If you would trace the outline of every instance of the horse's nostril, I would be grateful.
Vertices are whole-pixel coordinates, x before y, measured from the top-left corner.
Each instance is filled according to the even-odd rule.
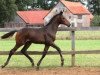
[[[67,26],[70,27],[72,25],[70,24]]]

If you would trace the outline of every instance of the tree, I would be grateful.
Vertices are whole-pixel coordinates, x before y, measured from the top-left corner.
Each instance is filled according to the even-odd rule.
[[[16,5],[18,6],[18,10],[28,10],[29,8],[28,9],[29,6],[33,8],[33,9],[37,9],[36,8],[48,10],[52,8],[59,0],[16,0]]]
[[[28,6],[32,6],[32,5],[34,1],[35,0],[16,0],[16,2],[15,2],[18,8],[18,10],[28,10]]]
[[[94,14],[97,14],[100,15],[100,0],[68,0],[68,1],[74,1],[74,2],[77,2],[77,1],[81,2],[83,5],[87,6],[88,10],[92,13]],[[86,1],[87,1],[87,2]],[[86,3],[85,2],[86,2]]]
[[[17,4],[18,10],[24,10],[24,5],[22,1],[23,0],[16,0],[15,2],[16,6]]]
[[[100,26],[100,15],[98,16],[99,15],[94,15],[94,17],[91,23],[91,26]]]
[[[89,9],[93,14],[97,14],[100,15],[100,0],[89,0]]]
[[[15,4],[15,0],[1,0],[0,3],[0,24],[1,26],[4,22],[8,22],[12,20],[13,20],[14,17],[16,13],[17,7]]]
[[[41,8],[47,10],[51,9],[59,0],[37,0],[37,3],[36,0],[34,0],[33,8]]]

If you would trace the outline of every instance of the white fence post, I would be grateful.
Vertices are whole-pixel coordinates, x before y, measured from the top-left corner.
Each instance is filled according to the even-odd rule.
[[[72,56],[71,65],[71,66],[75,66],[75,31],[71,31],[71,48],[73,52]]]

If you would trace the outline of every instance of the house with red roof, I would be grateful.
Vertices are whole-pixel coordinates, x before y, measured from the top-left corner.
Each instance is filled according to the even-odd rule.
[[[18,16],[28,25],[32,25],[41,26],[42,24],[42,27],[44,23],[44,19],[43,19],[46,15],[46,13],[47,15],[49,11],[45,10],[37,10],[33,11],[17,11]]]
[[[44,22],[44,19],[43,18],[50,12],[47,10],[33,10],[35,11],[31,10],[29,11],[17,11],[17,15],[14,20],[14,21],[4,25],[6,26],[4,27],[12,27],[13,28],[18,27],[16,28],[21,27],[35,27],[33,26],[39,27],[43,26]]]
[[[67,19],[68,19],[71,24],[72,25],[76,27],[89,27],[90,25],[91,20],[93,19],[93,15],[79,2],[73,2],[62,0],[60,0],[55,6],[44,19],[45,24],[47,24],[53,16],[60,12],[60,11],[64,11],[64,14],[63,14],[66,18]]]
[[[73,2],[62,0],[60,0],[54,7],[53,9],[49,10],[39,10],[23,11],[17,11],[17,16],[14,21],[15,21],[16,25],[10,24],[12,27],[25,27],[29,26],[27,27],[38,26],[42,26],[48,24],[48,23],[53,16],[57,14],[61,11],[64,11],[63,15],[64,15],[67,20],[69,20],[69,21],[71,24],[72,25],[76,27],[89,27],[90,25],[91,20],[93,19],[93,15],[79,2]]]

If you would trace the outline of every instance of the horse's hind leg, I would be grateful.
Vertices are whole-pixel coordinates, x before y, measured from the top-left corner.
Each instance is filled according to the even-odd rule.
[[[4,68],[9,62],[11,57],[20,46],[19,45],[15,45],[15,47],[10,51],[7,61],[4,63],[5,64],[0,67]]]
[[[22,49],[21,52],[22,53],[29,59],[32,64],[32,66],[34,66],[34,62],[32,58],[28,55],[27,50],[31,44],[31,42],[26,42],[26,43]]]

